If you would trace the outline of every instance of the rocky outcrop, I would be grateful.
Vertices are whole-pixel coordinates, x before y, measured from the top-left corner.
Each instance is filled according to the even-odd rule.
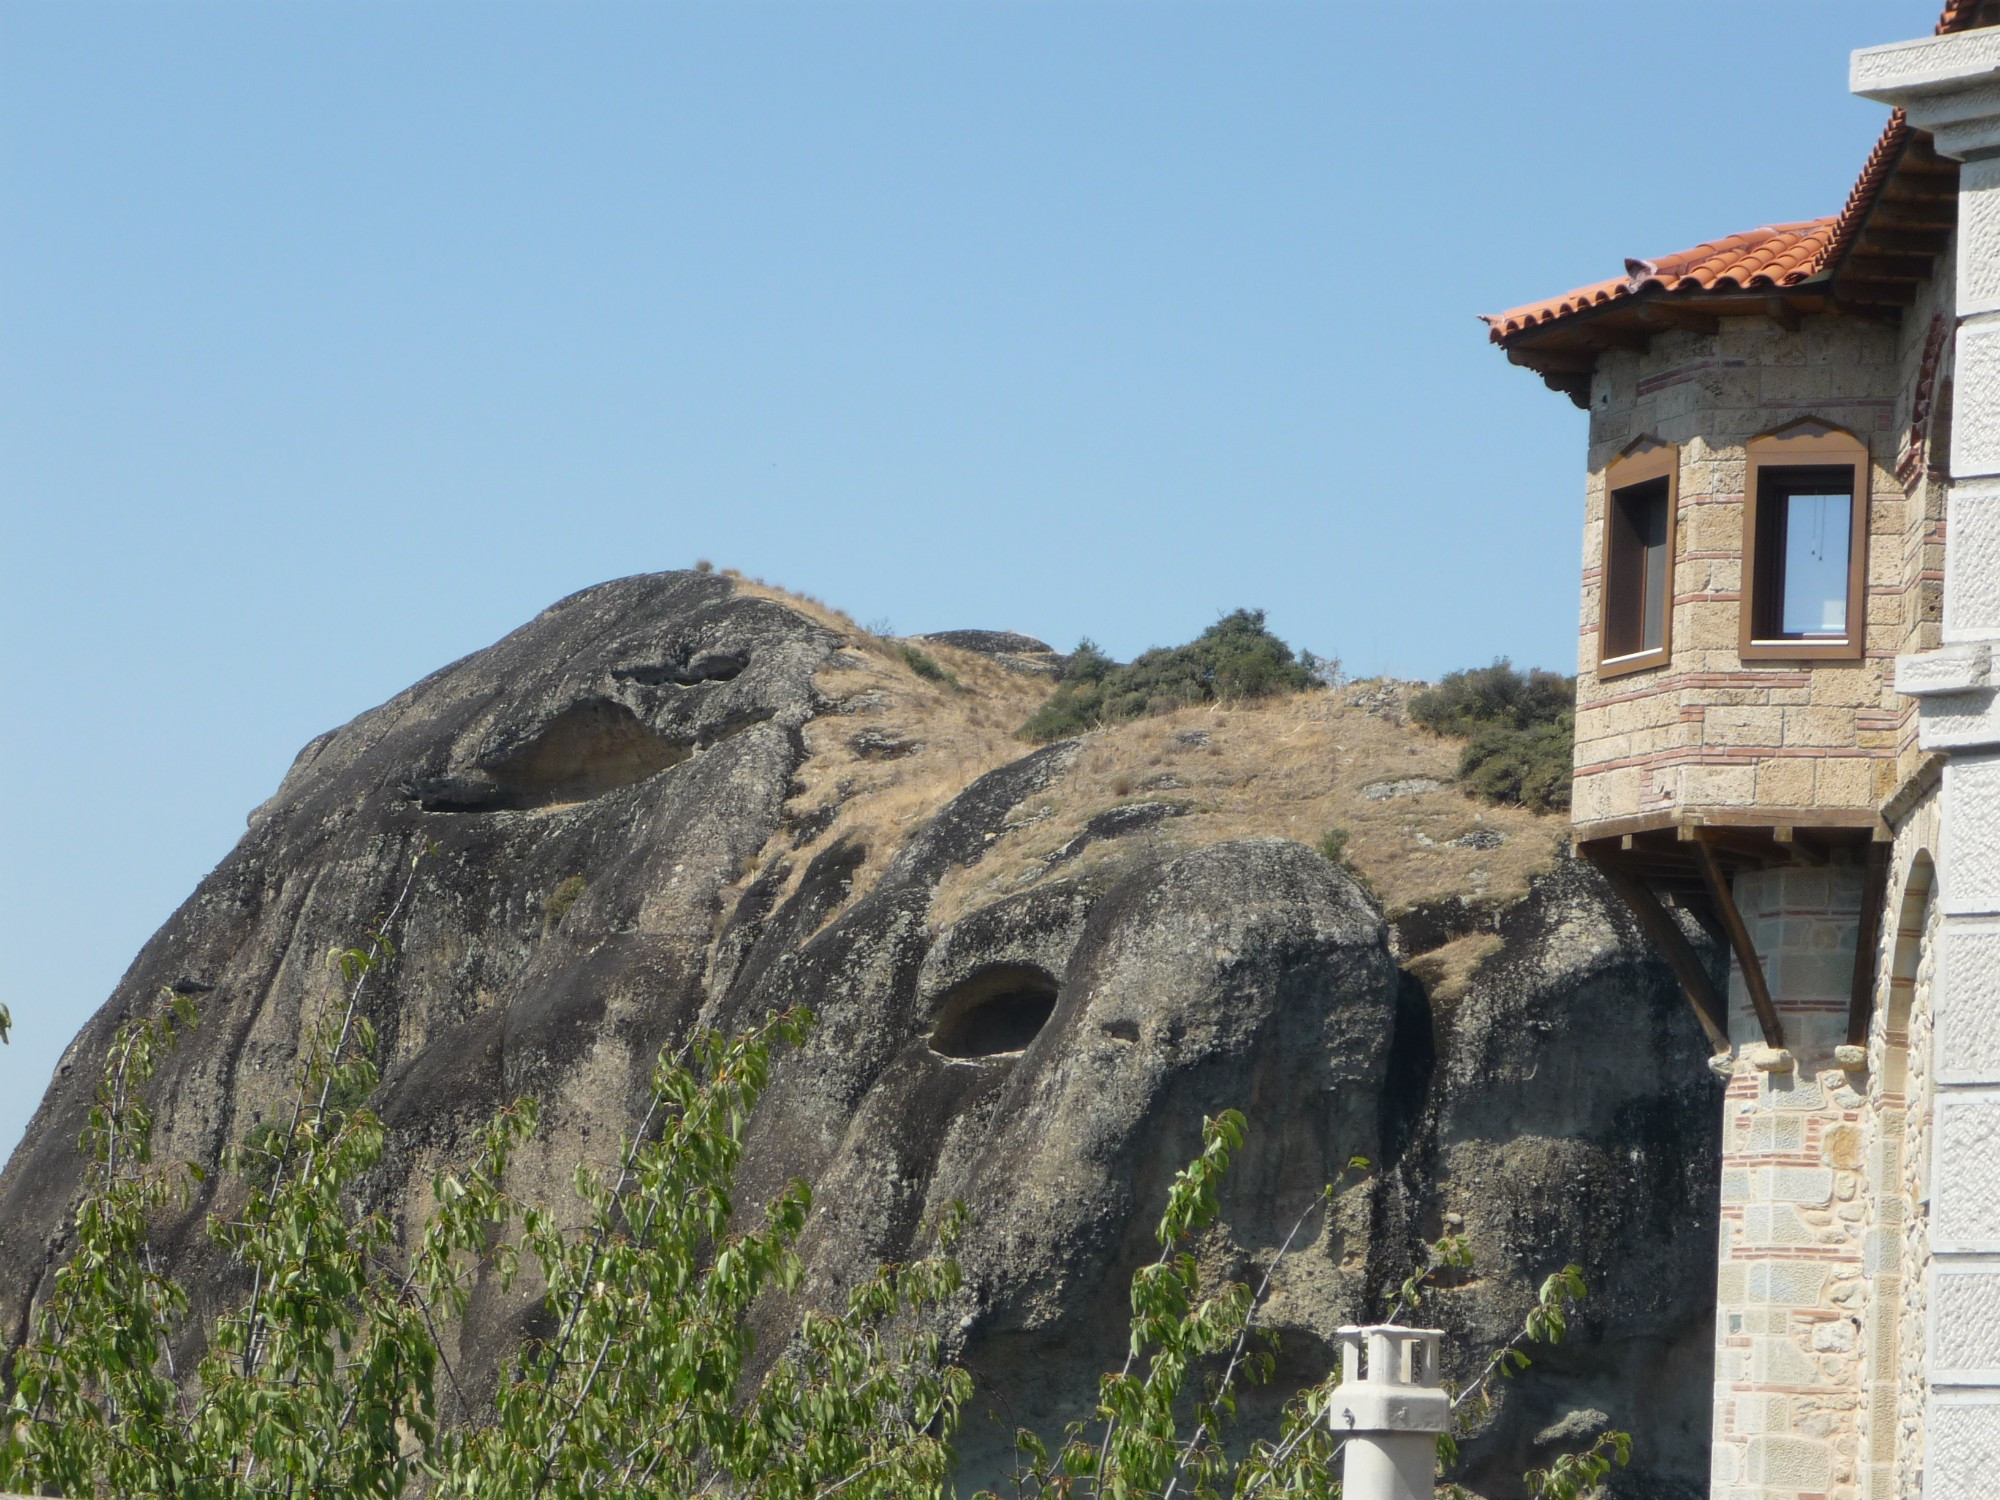
[[[1467,1358],[1516,1324],[1542,1274],[1576,1258],[1597,1292],[1574,1338],[1514,1385],[1466,1459],[1475,1488],[1506,1496],[1555,1435],[1608,1419],[1640,1434],[1640,1459],[1620,1494],[1693,1497],[1704,1489],[1719,1099],[1685,1004],[1594,876],[1557,860],[1521,899],[1443,902],[1403,918],[1418,945],[1487,943],[1467,982],[1432,992],[1369,894],[1346,872],[1290,837],[1165,838],[1201,822],[1191,803],[1154,798],[1073,812],[1091,857],[1038,858],[973,900],[962,894],[1001,843],[1041,819],[1091,743],[1015,749],[938,794],[926,817],[842,815],[883,761],[856,751],[852,776],[825,763],[858,732],[843,716],[905,712],[882,734],[928,746],[959,732],[893,702],[895,657],[829,616],[707,574],[633,578],[591,589],[308,747],[240,844],[148,946],[70,1051],[0,1185],[0,1312],[12,1341],[61,1252],[83,1117],[110,1029],[168,984],[199,993],[204,1020],[158,1081],[162,1152],[209,1161],[278,1107],[304,1018],[328,991],[322,956],[388,906],[427,844],[397,966],[371,1002],[386,1067],[376,1103],[391,1131],[381,1201],[406,1215],[491,1109],[526,1092],[544,1101],[544,1128],[519,1165],[524,1193],[559,1199],[574,1161],[612,1153],[659,1047],[700,1023],[731,1027],[796,1002],[820,1015],[804,1046],[782,1058],[752,1129],[739,1196],[750,1205],[796,1174],[815,1186],[805,1297],[824,1297],[925,1243],[926,1226],[954,1198],[971,1211],[949,1337],[980,1383],[963,1446],[968,1477],[995,1473],[1021,1424],[1053,1435],[1123,1354],[1126,1278],[1145,1257],[1170,1173],[1194,1152],[1204,1114],[1240,1107],[1252,1128],[1203,1258],[1218,1274],[1259,1275],[1325,1182],[1347,1183],[1274,1277],[1269,1321],[1282,1337],[1278,1390],[1325,1373],[1333,1328],[1374,1312],[1428,1236],[1462,1228],[1479,1264],[1445,1299],[1455,1347]],[[495,1293],[477,1298],[463,1365],[491,1371],[525,1310]],[[208,1261],[197,1202],[167,1237],[210,1300],[228,1295],[227,1268]],[[964,663],[949,711],[979,721],[978,685]],[[1269,1421],[1275,1396],[1245,1402],[1248,1423]],[[767,1346],[791,1312],[769,1310]]]
[[[1041,640],[1015,632],[974,629],[963,629],[931,633],[919,638],[925,642],[972,652],[988,657],[1011,670],[1054,678],[1059,676],[1068,659]]]

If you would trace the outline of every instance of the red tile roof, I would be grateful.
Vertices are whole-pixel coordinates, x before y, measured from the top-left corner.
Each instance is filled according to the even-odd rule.
[[[1866,222],[1911,137],[1902,110],[1893,111],[1839,216],[1748,231],[1652,261],[1627,260],[1627,276],[1599,282],[1552,298],[1485,317],[1492,342],[1503,343],[1516,334],[1624,298],[1651,291],[1682,292],[1790,287],[1835,269]],[[1938,36],[2000,23],[2000,9],[1993,0],[1946,0],[1935,30]]]
[[[1902,108],[1893,110],[1881,136],[1872,150],[1838,217],[1822,258],[1824,265],[1836,264],[1866,220],[1908,141],[1910,132]],[[1949,5],[1939,28],[1941,33],[1953,16]]]
[[[1492,339],[1497,343],[1526,329],[1623,298],[1650,291],[1683,292],[1789,287],[1807,279],[1821,268],[1839,219],[1824,218],[1757,228],[1652,260],[1627,259],[1625,277],[1607,280],[1549,299],[1486,317]]]

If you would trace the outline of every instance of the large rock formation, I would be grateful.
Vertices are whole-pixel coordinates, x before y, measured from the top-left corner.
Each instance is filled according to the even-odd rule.
[[[1476,1489],[1507,1496],[1551,1440],[1612,1421],[1639,1434],[1639,1459],[1619,1494],[1681,1497],[1704,1493],[1719,1107],[1697,1027],[1614,901],[1525,814],[1478,814],[1438,781],[1436,752],[1394,724],[1394,693],[1373,688],[1349,705],[1178,721],[1030,750],[1006,738],[1048,683],[1012,637],[994,660],[935,636],[927,654],[876,640],[811,605],[712,574],[635,577],[589,590],[307,747],[241,843],[151,942],[70,1051],[0,1185],[0,1328],[11,1345],[58,1258],[79,1168],[74,1147],[111,1028],[168,986],[198,996],[203,1020],[158,1083],[161,1151],[209,1161],[280,1106],[305,1016],[329,991],[323,956],[389,906],[428,841],[396,966],[371,1001],[385,1068],[377,1105],[392,1131],[381,1200],[406,1215],[490,1110],[523,1093],[544,1101],[544,1129],[520,1165],[523,1191],[559,1200],[573,1162],[614,1152],[658,1048],[700,1023],[729,1027],[798,1001],[821,1017],[803,1048],[783,1058],[752,1130],[742,1202],[803,1174],[819,1202],[804,1243],[814,1298],[920,1247],[926,1224],[954,1197],[971,1209],[952,1345],[981,1381],[963,1447],[969,1477],[996,1471],[1019,1424],[1054,1435],[1123,1353],[1126,1277],[1147,1255],[1168,1177],[1195,1149],[1203,1114],[1241,1107],[1253,1126],[1204,1256],[1217,1272],[1254,1276],[1350,1156],[1369,1158],[1275,1277],[1269,1320],[1282,1336],[1279,1390],[1325,1373],[1332,1329],[1375,1312],[1427,1237],[1462,1228],[1479,1264],[1444,1300],[1455,1349],[1467,1360],[1515,1327],[1542,1274],[1578,1259],[1596,1295],[1573,1338],[1512,1387],[1467,1462]],[[1357,858],[1386,886],[1422,890],[1389,920],[1353,876],[1287,833],[1345,803],[1301,805],[1299,786],[1362,808]],[[477,1300],[464,1364],[491,1372],[525,1311],[496,1293]],[[200,1233],[201,1202],[165,1238],[211,1303],[233,1290]],[[1274,1395],[1245,1403],[1250,1425],[1270,1419]]]

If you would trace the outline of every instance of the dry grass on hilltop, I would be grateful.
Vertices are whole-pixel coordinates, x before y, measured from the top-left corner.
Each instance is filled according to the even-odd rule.
[[[1547,866],[1566,822],[1511,808],[1476,804],[1451,783],[1459,746],[1402,722],[1403,684],[1365,683],[1332,692],[1311,692],[1256,704],[1187,709],[1107,728],[1090,735],[1070,769],[1026,809],[1027,817],[978,864],[946,880],[935,917],[945,923],[993,897],[1026,886],[1048,856],[1077,836],[1091,816],[1125,802],[1187,803],[1187,811],[1138,836],[1162,847],[1190,847],[1233,839],[1283,837],[1316,846],[1331,829],[1347,830],[1346,860],[1364,875],[1389,913],[1451,895],[1505,899],[1525,893],[1530,874]],[[1133,839],[1093,843],[1064,868],[1086,868],[1095,860],[1122,858]]]
[[[1525,893],[1532,875],[1550,864],[1568,820],[1474,802],[1452,782],[1460,746],[1406,723],[1407,683],[1370,682],[1263,702],[1189,709],[1117,725],[1088,735],[1068,769],[1023,808],[981,861],[949,875],[940,887],[931,921],[942,928],[979,906],[1035,885],[1094,815],[1122,805],[1159,801],[1182,810],[1143,832],[1094,842],[1058,866],[1065,876],[1145,852],[1189,848],[1236,838],[1285,837],[1316,847],[1331,830],[1346,829],[1345,860],[1367,880],[1390,915],[1452,895],[1500,903]],[[792,886],[815,854],[846,837],[867,849],[852,894],[864,893],[911,834],[977,777],[1033,750],[1014,733],[1051,691],[1049,680],[1008,670],[975,653],[911,641],[957,678],[957,686],[919,676],[902,654],[903,643],[871,635],[839,612],[759,584],[738,582],[743,591],[782,601],[837,631],[848,645],[815,681],[839,710],[806,726],[809,753],[789,806],[804,842],[782,835],[766,848],[746,880],[789,860]],[[1447,995],[1497,942],[1490,934],[1474,934],[1426,955],[1414,967]]]

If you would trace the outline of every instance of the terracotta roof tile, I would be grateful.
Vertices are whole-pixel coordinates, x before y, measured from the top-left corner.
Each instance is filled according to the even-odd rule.
[[[1831,266],[1838,262],[1867,218],[1909,139],[1909,131],[1903,110],[1893,110],[1881,136],[1872,150],[1836,221],[1822,257],[1822,265]],[[1944,29],[1945,21],[1940,21],[1940,31]],[[1948,8],[1945,20],[1952,16]]]
[[[1757,228],[1651,260],[1627,259],[1627,275],[1593,284],[1557,297],[1485,317],[1495,343],[1525,330],[1605,303],[1651,291],[1680,292],[1744,290],[1793,286],[1821,270],[1825,250],[1840,219],[1828,218]]]
[[[1496,315],[1484,315],[1492,342],[1503,343],[1513,335],[1613,301],[1651,291],[1683,292],[1793,286],[1835,269],[1868,218],[1910,139],[1910,129],[1900,109],[1893,112],[1838,216],[1747,231],[1652,261],[1627,260],[1627,276],[1604,281]],[[2000,24],[2000,5],[1994,0],[1946,0],[1934,32],[1939,35]]]

